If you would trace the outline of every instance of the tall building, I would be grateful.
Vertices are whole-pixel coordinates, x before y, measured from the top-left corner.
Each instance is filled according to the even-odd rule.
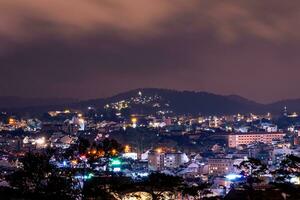
[[[231,148],[235,148],[240,145],[247,145],[254,142],[260,142],[268,144],[271,144],[273,140],[283,140],[283,138],[285,135],[285,133],[277,132],[251,132],[249,133],[237,133],[229,134],[228,137],[228,146]]]

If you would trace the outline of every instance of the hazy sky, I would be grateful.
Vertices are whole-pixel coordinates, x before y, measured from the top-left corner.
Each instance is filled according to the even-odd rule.
[[[266,102],[289,98],[300,98],[299,88],[300,82],[300,1],[264,0],[238,0],[234,1],[204,0],[89,0],[0,0],[0,96],[50,97],[71,97],[83,99],[107,96],[130,89],[145,87],[153,87],[214,92],[220,94],[237,94],[261,102]]]

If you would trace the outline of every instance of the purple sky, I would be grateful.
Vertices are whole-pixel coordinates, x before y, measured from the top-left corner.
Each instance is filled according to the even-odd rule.
[[[69,1],[53,0],[12,0],[1,0],[0,8],[0,96],[49,97],[70,97],[84,99],[109,96],[130,89],[146,87],[171,88],[171,89],[205,91],[221,94],[237,94],[261,102],[268,102],[289,98],[300,98],[299,88],[300,82],[300,2],[295,1],[269,0],[244,1],[192,0],[188,1],[176,0],[76,0]]]

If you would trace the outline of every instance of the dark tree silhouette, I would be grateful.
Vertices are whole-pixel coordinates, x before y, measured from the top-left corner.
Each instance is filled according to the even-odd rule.
[[[168,175],[160,173],[153,173],[149,175],[149,176],[145,181],[140,184],[140,188],[141,190],[150,194],[153,200],[162,200],[166,198],[166,196],[172,198],[173,195],[176,195],[177,192],[181,192],[182,191],[182,187],[184,183],[183,179],[180,177]]]
[[[83,138],[79,138],[78,143],[78,150],[80,154],[85,153],[88,149],[90,147],[90,143],[87,139]]]
[[[244,187],[248,192],[249,198],[252,199],[253,199],[254,189],[254,184],[256,184],[262,182],[261,176],[267,173],[267,166],[258,159],[252,158],[248,158],[248,160],[242,161],[239,166],[237,166],[242,172],[240,173],[246,177],[246,184],[245,182]]]
[[[189,196],[193,197],[194,200],[197,200],[204,199],[202,198],[211,192],[208,190],[209,186],[209,184],[204,183],[196,186],[194,184],[193,186],[183,185],[182,191],[182,195],[185,197],[189,197]]]
[[[11,186],[15,189],[16,193],[20,194],[22,198],[29,199],[51,199],[55,198],[60,199],[74,199],[78,195],[78,191],[74,189],[76,184],[71,178],[71,176],[66,174],[66,173],[55,168],[49,164],[49,157],[44,154],[38,154],[28,153],[21,161],[23,165],[22,169],[20,169],[11,175],[7,177],[8,180]]]
[[[288,199],[300,199],[300,192],[299,194],[300,189],[299,185],[291,183],[291,178],[296,178],[296,179],[300,177],[300,157],[298,157],[294,155],[287,155],[285,159],[281,162],[279,168],[272,173],[275,177],[275,183],[273,183],[274,186],[282,191],[283,195],[288,197]]]
[[[119,153],[123,151],[123,149],[122,145],[115,140],[113,139],[109,139],[107,138],[105,139],[99,144],[97,148],[99,149],[97,150],[103,150],[105,158],[106,157],[110,157],[118,155]]]
[[[280,165],[279,169],[277,169],[276,174],[280,176],[277,176],[277,181],[282,181],[284,182],[295,176],[298,177],[300,176],[300,157],[298,157],[294,155],[287,155],[285,159],[280,163]]]
[[[124,195],[125,195],[129,193],[137,191],[137,187],[136,186],[131,179],[127,177],[118,176],[110,175],[112,176],[99,177],[95,177],[85,182],[82,192],[83,196],[84,199],[88,199],[103,200],[109,199],[113,200],[115,199],[119,199]]]

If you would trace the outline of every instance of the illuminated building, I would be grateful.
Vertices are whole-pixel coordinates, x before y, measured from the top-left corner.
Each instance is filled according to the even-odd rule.
[[[81,131],[85,130],[85,123],[86,123],[84,119],[83,118],[78,116],[79,117],[73,117],[73,119],[71,121],[72,124],[75,124],[75,126],[78,126],[78,130]]]
[[[169,168],[177,168],[181,165],[189,161],[188,160],[188,159],[184,153],[176,152],[175,153],[171,152],[163,152],[160,148],[155,151],[150,152],[148,155],[148,166],[150,170],[158,171],[163,170]]]
[[[278,130],[277,125],[276,125],[269,123],[261,123],[261,125],[262,129],[263,129],[267,132],[277,132]]]
[[[213,158],[208,160],[208,166],[209,174],[214,175],[222,175],[227,174],[233,171],[233,161],[232,159],[222,158]]]
[[[137,157],[137,153],[132,152],[128,152],[123,154],[122,153],[122,157],[127,158],[134,159],[132,160],[137,160],[138,156]]]
[[[117,158],[114,158],[110,160],[109,167],[110,171],[116,172],[120,172],[121,170],[122,165],[122,161],[121,160]]]
[[[284,133],[278,132],[268,133],[270,132],[253,132],[251,133],[239,133],[229,134],[228,137],[228,146],[231,148],[235,148],[240,145],[247,145],[254,142],[263,142],[261,143],[271,144],[273,140],[283,140],[283,138],[285,135]]]
[[[164,155],[163,153],[155,152],[150,152],[148,155],[148,168],[151,170],[155,171],[159,171],[164,169]]]

